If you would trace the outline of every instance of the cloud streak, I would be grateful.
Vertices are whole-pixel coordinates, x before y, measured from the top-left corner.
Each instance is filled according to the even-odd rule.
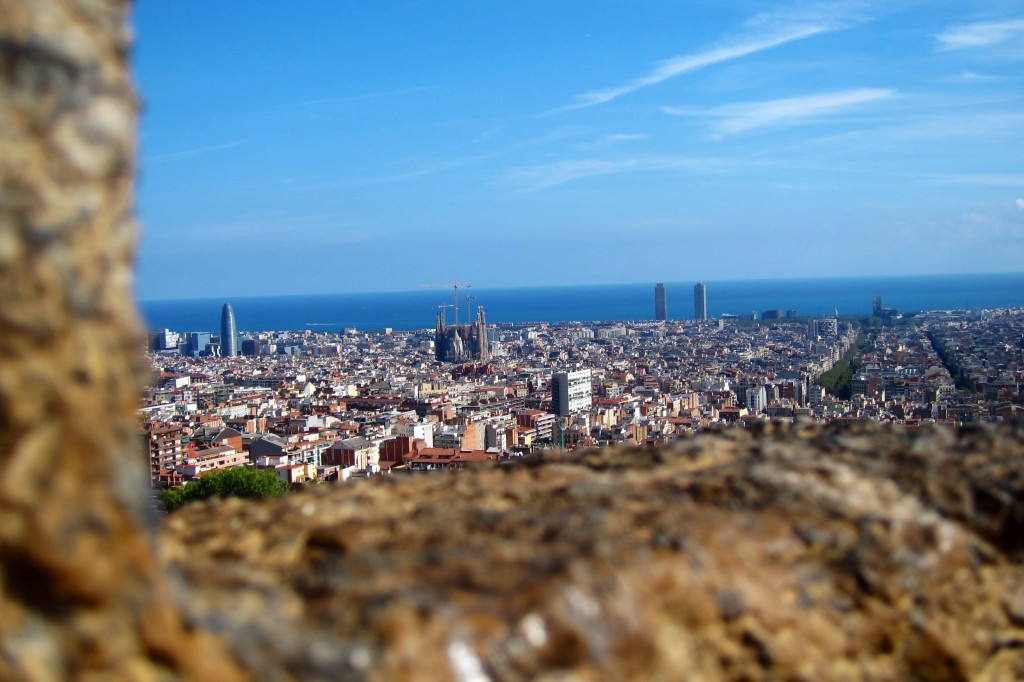
[[[363,101],[422,93],[440,89],[440,86],[416,86],[412,87],[390,90],[384,90],[331,98],[297,101],[294,105],[302,107],[346,104]]]
[[[630,134],[621,133],[617,134],[608,134],[591,141],[581,143],[574,145],[574,148],[580,151],[591,151],[605,148],[625,143],[643,141],[651,137],[647,134]]]
[[[941,50],[952,50],[992,45],[1000,43],[1012,38],[1018,34],[1024,32],[1024,19],[1014,19],[1000,22],[981,22],[952,27],[934,37],[939,41]]]
[[[695,169],[702,169],[706,171],[720,164],[717,160],[700,158],[673,156],[648,156],[616,159],[575,159],[513,168],[506,171],[505,180],[523,191],[539,191],[586,178],[636,172],[665,171]]]
[[[212,152],[221,151],[239,146],[247,143],[250,140],[241,140],[232,142],[195,148],[151,156],[147,157],[149,161],[161,161],[183,159],[197,156]]]
[[[965,70],[959,75],[958,80],[971,82],[990,81],[997,81],[1001,79],[997,77],[981,74],[971,71],[967,71]]]
[[[827,31],[825,26],[811,25],[796,27],[764,36],[738,41],[693,54],[679,56],[663,61],[646,74],[621,86],[590,91],[577,96],[576,101],[557,110],[560,112],[580,109],[606,103],[625,95],[692,71],[723,62],[739,58]]]
[[[892,90],[878,88],[861,88],[834,92],[819,93],[797,97],[721,106],[710,110],[698,111],[663,106],[662,111],[668,115],[687,116],[697,115],[724,119],[714,127],[719,134],[732,135],[763,127],[824,116],[847,108],[888,98],[894,94]]]
[[[633,92],[706,67],[744,57],[817,35],[847,28],[870,20],[876,3],[869,0],[850,0],[846,2],[834,2],[795,6],[779,11],[758,13],[745,23],[746,32],[702,51],[677,56],[658,63],[647,73],[619,86],[594,90],[578,95],[576,101],[556,110],[556,113],[585,108],[606,103]]]

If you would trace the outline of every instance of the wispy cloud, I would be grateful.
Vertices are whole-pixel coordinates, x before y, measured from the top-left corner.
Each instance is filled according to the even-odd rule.
[[[959,74],[958,80],[971,82],[990,81],[1002,80],[995,76],[986,75],[971,71],[967,71],[965,70]]]
[[[344,104],[382,98],[400,96],[419,93],[436,90],[441,86],[414,86],[414,87],[363,93],[339,97],[299,101],[295,103],[298,106],[318,106]]]
[[[1024,19],[1014,19],[1005,21],[991,22],[980,22],[952,27],[934,37],[939,41],[941,50],[951,50],[992,45],[1000,43],[1012,38],[1024,31]]]
[[[162,154],[155,155],[146,157],[151,161],[158,161],[182,159],[196,156],[212,152],[220,151],[236,147],[247,143],[250,140],[241,140],[228,143],[199,147]]]
[[[566,160],[513,168],[506,171],[505,180],[515,187],[523,191],[539,191],[585,178],[635,172],[698,169],[707,170],[719,164],[718,160],[689,157],[671,156],[649,156],[617,159],[586,159]]]
[[[467,156],[419,160],[411,159],[394,162],[388,166],[401,165],[407,166],[407,170],[385,174],[373,174],[368,169],[354,174],[349,178],[334,179],[295,185],[289,188],[292,191],[317,192],[330,189],[363,187],[405,182],[436,175],[486,161],[495,158],[496,154],[481,154]]]
[[[746,22],[744,33],[701,51],[677,56],[658,63],[649,72],[620,86],[594,90],[578,95],[575,101],[555,111],[562,112],[604,104],[622,96],[684,74],[720,63],[744,57],[820,34],[843,29],[869,20],[874,3],[869,0],[850,0],[846,2],[834,2],[792,7],[779,11],[759,13]]]
[[[261,240],[293,239],[297,237],[316,237],[321,245],[325,239],[347,239],[351,241],[362,239],[363,232],[349,216],[336,213],[324,213],[292,215],[278,212],[248,214],[238,219],[221,221],[201,222],[191,225],[177,226],[174,232],[159,237],[172,240],[188,238],[209,240],[236,239],[257,243]]]
[[[1018,209],[1024,211],[1024,199],[1020,198],[1017,198],[1015,202]]]
[[[363,183],[368,184],[381,184],[399,182],[434,175],[481,162],[493,158],[492,154],[469,156],[435,160],[403,173],[374,178],[364,178]]]
[[[592,151],[606,148],[624,143],[641,141],[649,139],[650,136],[646,134],[608,134],[588,142],[582,142],[574,145],[574,149],[581,151]]]
[[[960,229],[954,231],[952,236],[961,244],[967,239],[968,244],[972,242],[976,244],[994,246],[1000,249],[1024,243],[1024,223],[1017,215],[972,213],[961,214],[958,221]]]
[[[583,178],[611,174],[631,169],[635,163],[629,160],[615,161],[592,159],[561,161],[543,164],[513,168],[506,172],[505,177],[515,186],[527,191],[535,191],[549,188]]]
[[[664,61],[657,65],[648,73],[621,86],[590,91],[577,96],[576,101],[557,110],[566,111],[584,108],[609,102],[617,98],[643,88],[660,83],[671,78],[715,64],[742,57],[823,32],[828,29],[822,26],[801,26],[773,34],[734,42],[692,54],[678,56]]]
[[[861,88],[842,91],[822,93],[797,97],[721,106],[708,110],[697,111],[672,107],[663,107],[662,111],[667,114],[682,116],[708,116],[724,119],[715,126],[719,134],[736,134],[750,130],[786,122],[816,118],[858,105],[891,97],[894,91],[878,88]]]
[[[1024,187],[1024,174],[977,173],[971,174],[937,174],[918,174],[922,177],[942,182],[976,185]]]
[[[520,147],[541,146],[552,142],[556,142],[572,138],[595,133],[596,129],[592,127],[573,125],[561,126],[555,129],[534,137],[529,138],[513,146]]]

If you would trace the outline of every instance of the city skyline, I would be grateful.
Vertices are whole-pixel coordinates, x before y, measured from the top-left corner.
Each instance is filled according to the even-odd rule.
[[[286,11],[240,3],[139,3],[135,12],[135,69],[143,102],[138,209],[144,231],[135,287],[141,299],[408,290],[450,271],[482,288],[524,284],[523,270],[545,253],[559,260],[560,268],[530,268],[529,285],[750,278],[787,277],[1017,271],[1024,260],[1024,123],[1021,116],[1024,7],[1021,2],[903,2],[759,3],[520,3],[509,7],[458,0],[444,3],[306,4]],[[219,254],[216,284],[201,276],[210,250]],[[494,267],[493,253],[502,253],[509,268]]]
[[[873,312],[873,298],[884,294],[885,312],[959,309],[976,310],[1024,306],[1024,272],[1012,275],[812,279],[708,282],[707,315],[748,317],[752,311],[796,309],[798,316],[832,316],[837,308],[842,315],[867,315]],[[414,291],[230,298],[239,331],[342,328],[371,329],[427,329],[451,298],[442,291],[421,288]],[[651,318],[651,284],[475,289],[474,301],[487,310],[487,323],[635,320]],[[149,329],[213,330],[225,299],[199,299],[142,301],[140,307]],[[665,284],[666,298],[675,301],[668,312],[667,320],[692,320],[695,314],[693,281]],[[453,318],[449,310],[446,325]]]

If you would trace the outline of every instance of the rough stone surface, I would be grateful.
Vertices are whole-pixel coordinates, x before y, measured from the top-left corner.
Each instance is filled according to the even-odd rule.
[[[132,216],[136,102],[127,71],[126,3],[110,1],[0,0],[0,679],[58,680],[69,676],[148,679],[171,673],[200,674],[232,667],[216,656],[193,657],[207,646],[205,637],[192,636],[175,608],[142,525],[144,483],[134,411],[142,374],[141,335],[131,296],[131,263],[136,229]]]
[[[232,650],[259,679],[491,679],[796,680],[1019,679],[1024,673],[1024,576],[1020,565],[1024,432],[1006,430],[889,430],[865,424],[824,429],[773,425],[757,433],[737,431],[694,438],[666,451],[615,450],[470,472],[408,476],[316,490],[262,504],[220,501],[184,509],[168,517],[162,532],[164,558],[189,584],[191,617],[211,628],[242,634]]]

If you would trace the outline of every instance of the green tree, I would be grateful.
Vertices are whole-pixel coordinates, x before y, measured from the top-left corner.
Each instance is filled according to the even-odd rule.
[[[163,503],[166,511],[171,512],[187,503],[217,497],[236,497],[246,499],[259,499],[264,497],[279,496],[288,492],[288,486],[278,479],[274,470],[266,469],[262,470],[242,467],[236,467],[212,472],[201,477],[198,481],[186,484],[180,488],[165,490],[163,496]]]
[[[849,399],[851,395],[851,383],[853,378],[860,366],[860,356],[870,345],[870,338],[862,332],[841,359],[828,371],[819,376],[816,383],[825,388],[833,395],[841,399]]]

